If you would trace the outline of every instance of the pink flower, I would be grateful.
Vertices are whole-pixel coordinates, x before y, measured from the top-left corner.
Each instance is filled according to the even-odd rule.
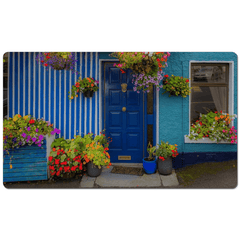
[[[236,141],[232,140],[231,143],[234,143]]]
[[[145,58],[145,55],[142,55],[143,58]]]
[[[114,68],[117,64],[115,63],[113,64]]]
[[[124,52],[121,52],[121,54],[124,54]]]
[[[225,133],[225,130],[223,128],[222,132]]]
[[[230,134],[232,134],[232,131],[229,131]]]
[[[231,136],[231,139],[234,139],[234,136]]]
[[[135,52],[135,56],[137,53],[138,52]]]
[[[118,67],[122,67],[122,64],[118,64]]]

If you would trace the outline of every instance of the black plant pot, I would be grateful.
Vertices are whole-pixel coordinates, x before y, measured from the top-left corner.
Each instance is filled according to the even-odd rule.
[[[102,166],[99,170],[99,167],[94,164],[90,161],[90,162],[87,163],[87,174],[91,177],[96,177],[100,175],[102,171]]]
[[[84,97],[91,98],[89,97],[93,97],[93,93],[95,92],[92,91],[87,91],[83,93],[84,95]]]
[[[158,159],[158,170],[159,174],[166,175],[168,175],[172,173],[172,157],[168,157],[163,161],[160,159]]]

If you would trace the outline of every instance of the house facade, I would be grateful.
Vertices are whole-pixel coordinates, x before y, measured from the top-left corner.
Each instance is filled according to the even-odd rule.
[[[99,80],[99,90],[95,92],[92,98],[86,98],[82,94],[70,101],[68,96],[72,86],[79,78],[75,72],[64,70],[53,70],[40,65],[36,60],[37,53],[25,53],[9,52],[8,57],[7,111],[5,117],[12,117],[16,114],[26,115],[30,114],[37,118],[42,118],[53,123],[55,127],[61,130],[59,137],[69,139],[77,135],[84,135],[90,133],[98,134],[105,129],[106,135],[112,138],[109,151],[112,162],[127,163],[141,163],[143,157],[147,156],[147,143],[151,141],[154,145],[162,141],[167,141],[171,144],[177,144],[179,154],[173,162],[175,168],[206,161],[217,161],[237,159],[237,146],[222,142],[218,143],[213,142],[207,138],[196,141],[190,140],[185,136],[189,134],[191,122],[198,117],[200,113],[205,113],[209,110],[222,111],[232,115],[237,114],[237,54],[230,52],[217,53],[207,52],[172,52],[168,60],[168,66],[162,70],[166,74],[186,77],[190,79],[191,93],[187,98],[173,96],[169,98],[168,94],[163,94],[163,89],[156,91],[155,87],[149,94],[133,92],[130,69],[123,73],[117,68],[112,65],[118,61],[105,52],[80,52],[74,53],[78,61],[74,66],[82,78],[89,77]],[[237,118],[232,123],[237,130]]]

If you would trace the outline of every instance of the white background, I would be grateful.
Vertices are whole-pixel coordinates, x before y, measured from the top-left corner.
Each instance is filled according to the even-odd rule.
[[[148,51],[181,51],[211,51],[232,51],[239,54],[240,50],[239,24],[240,20],[237,2],[232,0],[224,1],[188,1],[184,0],[180,1],[129,1],[124,0],[118,1],[75,1],[71,0],[65,1],[29,1],[25,0],[19,1],[1,1],[0,9],[1,27],[1,55],[9,51]],[[216,189],[196,190],[171,189],[117,190],[108,190],[104,189],[86,190],[28,189],[8,190],[1,186],[0,209],[1,218],[0,233],[1,238],[6,240],[19,239],[29,240],[48,239],[144,239],[219,239],[239,239],[239,194],[239,188],[223,190]],[[2,76],[2,63],[0,71]],[[2,169],[0,176],[2,180]],[[1,92],[1,102],[3,97]]]

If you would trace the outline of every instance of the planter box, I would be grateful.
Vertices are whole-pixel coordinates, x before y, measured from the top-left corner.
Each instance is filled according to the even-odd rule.
[[[47,180],[49,176],[47,163],[49,154],[51,149],[51,144],[55,138],[55,134],[49,137],[47,135],[41,147],[39,147],[36,145],[28,146],[24,146],[17,149],[11,150],[8,152],[11,154],[4,154],[3,169],[3,182],[29,181],[40,180]],[[13,166],[10,169],[10,163]]]

